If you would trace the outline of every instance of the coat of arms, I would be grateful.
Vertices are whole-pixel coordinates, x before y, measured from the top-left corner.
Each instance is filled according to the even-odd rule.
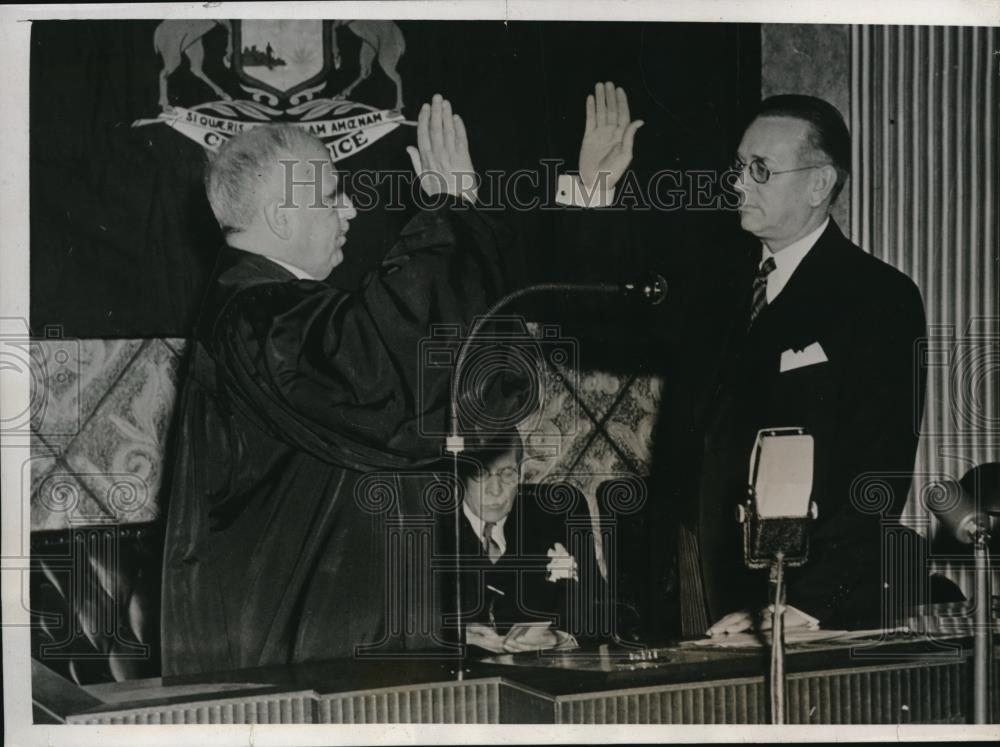
[[[278,121],[300,125],[324,140],[335,161],[355,154],[403,124],[403,82],[395,67],[406,49],[403,34],[396,22],[385,20],[241,20],[181,19],[162,21],[154,32],[153,47],[163,62],[159,80],[160,115],[154,119],[137,120],[133,126],[164,123],[213,151],[227,139],[249,128]],[[186,58],[190,73],[205,83],[217,98],[188,107],[171,105],[169,80]],[[236,98],[205,71],[206,49],[204,37],[220,27],[227,37],[221,64],[232,71],[243,97]],[[356,87],[373,74],[376,64],[396,87],[395,106],[391,109],[372,106],[349,99]],[[329,91],[331,73],[343,65],[337,34],[353,33],[361,41],[358,64],[359,76],[340,90]]]

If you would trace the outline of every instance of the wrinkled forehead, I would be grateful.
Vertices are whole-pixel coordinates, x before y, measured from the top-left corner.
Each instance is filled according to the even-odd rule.
[[[304,147],[280,156],[277,171],[283,184],[301,188],[314,189],[318,182],[322,187],[324,195],[336,190],[338,174],[328,151],[323,147],[319,145],[314,147]]]
[[[793,117],[777,116],[763,116],[754,120],[745,131],[738,150],[738,155],[745,160],[759,158],[768,163],[784,163],[794,158],[807,146],[810,129],[809,123]]]

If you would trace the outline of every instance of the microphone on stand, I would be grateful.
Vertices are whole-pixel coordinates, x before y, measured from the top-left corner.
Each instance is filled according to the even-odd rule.
[[[637,277],[613,283],[609,282],[581,283],[555,283],[532,286],[523,290],[531,290],[535,289],[555,291],[593,293],[616,295],[623,298],[645,303],[652,306],[658,305],[664,301],[668,292],[668,283],[661,274],[650,271]]]
[[[617,287],[617,293],[625,297],[647,302],[650,305],[657,306],[665,300],[668,290],[668,284],[660,273],[650,272],[644,276],[634,280],[620,282]]]
[[[990,508],[982,501],[977,501],[958,481],[948,480],[937,483],[941,493],[939,499],[930,502],[930,508],[941,524],[957,541],[963,544],[975,544],[977,537],[990,533],[994,520],[989,516]],[[1000,510],[1000,506],[992,506],[993,514]]]
[[[802,566],[808,558],[808,523],[817,517],[817,505],[811,501],[814,461],[814,438],[802,428],[775,428],[759,430],[751,458],[747,501],[736,510],[743,532],[744,563],[751,569],[769,568],[770,574],[770,588],[773,601],[770,684],[772,724],[783,724],[785,687],[784,648],[785,567]]]
[[[747,567],[754,569],[770,568],[780,553],[784,567],[799,566],[805,563],[808,555],[808,520],[817,518],[817,505],[810,501],[813,479],[814,438],[802,428],[775,428],[760,430],[751,458],[747,502],[737,508],[737,517],[743,528],[744,561]]]
[[[931,511],[939,520],[944,528],[961,543],[974,545],[974,572],[973,679],[974,721],[977,725],[991,723],[990,681],[993,623],[992,615],[993,597],[991,589],[989,547],[992,532],[1000,512],[1000,464],[991,463],[972,468],[960,482],[949,480],[938,483],[939,491],[928,504]]]

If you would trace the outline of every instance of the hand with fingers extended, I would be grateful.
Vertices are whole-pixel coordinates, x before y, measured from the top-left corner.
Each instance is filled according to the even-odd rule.
[[[632,121],[627,96],[624,90],[610,82],[595,84],[595,93],[587,96],[585,128],[579,158],[579,174],[584,187],[591,191],[597,184],[603,191],[613,188],[631,162],[635,132],[644,124],[642,120]]]
[[[728,614],[710,627],[706,633],[709,637],[725,636],[755,630],[762,632],[769,631],[772,627],[773,605],[769,605],[756,616],[750,610],[743,610]],[[793,607],[785,606],[784,625],[786,630],[805,629],[818,629],[818,623],[816,619]]]
[[[508,653],[516,653],[543,650],[555,647],[559,644],[560,638],[556,631],[551,628],[549,622],[539,624],[524,624],[514,625],[503,640],[503,650]]]
[[[420,178],[421,189],[429,195],[444,193],[460,197],[474,204],[476,200],[478,180],[470,157],[465,126],[460,116],[453,113],[450,102],[439,94],[435,94],[430,103],[425,103],[419,112],[417,128],[417,147],[409,146],[407,150],[414,169]]]

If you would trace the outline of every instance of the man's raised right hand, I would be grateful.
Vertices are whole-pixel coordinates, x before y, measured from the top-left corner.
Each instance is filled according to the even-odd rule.
[[[430,102],[423,105],[418,116],[417,131],[417,147],[408,146],[407,150],[414,168],[420,179],[421,188],[429,195],[445,193],[460,197],[474,204],[476,199],[478,181],[469,152],[467,136],[464,124],[460,116],[453,113],[450,102],[439,94],[435,94]]]

